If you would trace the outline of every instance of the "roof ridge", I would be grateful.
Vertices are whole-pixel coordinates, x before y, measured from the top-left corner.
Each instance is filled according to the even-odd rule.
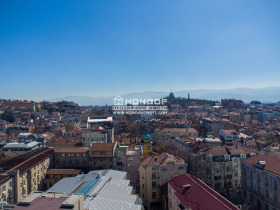
[[[38,156],[48,152],[53,149],[49,148],[46,148],[48,149],[43,150],[37,154],[27,159],[11,168],[5,172],[6,175],[7,171],[9,173],[17,168],[21,166],[27,162],[33,159],[38,157]],[[17,156],[15,157],[19,157],[21,156]]]
[[[184,174],[187,175],[189,175],[189,178],[201,187],[203,190],[204,191],[208,194],[213,196],[215,200],[216,200],[228,209],[232,209],[229,207],[223,202],[215,196],[216,195],[218,195],[216,194],[221,195],[218,193],[210,187],[203,182],[203,181],[196,177],[195,178],[200,181],[198,182],[194,179],[192,175],[188,174]],[[204,188],[206,187],[213,192],[215,195],[214,195],[210,193],[209,191]],[[220,196],[231,204],[235,206],[235,205],[222,196]]]

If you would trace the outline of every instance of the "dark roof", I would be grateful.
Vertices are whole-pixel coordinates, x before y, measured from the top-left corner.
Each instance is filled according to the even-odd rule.
[[[2,168],[2,173],[10,173],[10,171],[18,169],[20,173],[21,173],[32,167],[37,163],[42,160],[53,154],[53,149],[47,148],[39,148],[41,149],[33,150],[31,151],[22,155],[12,158],[7,161],[0,164],[0,168]]]
[[[210,209],[208,208],[220,210],[227,209],[231,210],[238,209],[235,205],[230,202],[199,179],[189,174],[186,174],[175,176],[168,181],[168,183],[175,191],[175,195],[185,207],[189,207],[192,209]]]
[[[0,175],[0,184],[1,184],[7,181],[10,177],[9,175]]]

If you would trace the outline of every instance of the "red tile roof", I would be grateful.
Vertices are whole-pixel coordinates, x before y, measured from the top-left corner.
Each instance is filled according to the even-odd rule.
[[[71,169],[52,169],[48,170],[46,174],[49,175],[76,175],[80,174],[81,170]]]
[[[49,157],[53,154],[53,149],[47,148],[41,148],[37,150],[34,150],[25,154],[12,158],[5,162],[1,164],[0,163],[0,168],[2,168],[2,172],[7,174],[11,172],[13,170],[19,170],[20,174],[37,164],[39,162]]]
[[[170,132],[168,131],[173,132],[178,132],[185,133],[183,132],[194,133],[192,132],[198,133],[196,129],[192,128],[164,128],[160,131],[166,132]]]
[[[254,156],[253,156],[242,161],[243,162],[254,166],[255,162],[260,161],[265,161],[266,163],[264,170],[269,172],[280,176],[280,163],[279,165],[280,159],[280,153],[276,152],[272,152],[272,153],[265,154],[261,154]]]
[[[97,152],[112,152],[114,147],[115,143],[94,143],[90,149],[90,151]]]
[[[219,194],[204,183],[199,179],[194,176],[187,174],[175,176],[168,181],[168,184],[176,191],[175,195],[185,207],[189,207],[192,209],[212,209],[221,210],[225,209],[233,210],[238,209],[236,206]],[[184,186],[187,188],[184,190]]]
[[[235,145],[226,145],[219,147],[214,147],[207,149],[209,150],[201,151],[202,154],[216,156],[222,156],[228,154],[226,148],[230,149],[231,155],[236,155],[245,154],[256,153],[257,155],[258,151],[255,149],[250,148],[243,146],[241,146],[240,143],[237,143],[237,147],[236,149]]]
[[[53,148],[55,154],[56,153],[87,153],[89,149],[88,147],[56,147],[58,148]]]
[[[43,197],[39,197],[30,203],[30,205],[24,206],[17,206],[13,209],[16,210],[26,210],[24,209],[33,210],[39,210],[37,209],[44,210],[59,210],[62,204],[66,199],[67,198],[51,198]]]
[[[153,167],[151,166],[167,165],[171,163],[178,164],[183,164],[185,163],[184,160],[181,159],[167,153],[157,154],[156,152],[156,154],[142,158],[140,161],[140,165],[143,166],[148,166]]]
[[[223,132],[224,130],[225,135],[238,135],[238,132],[235,130],[225,130],[224,128]]]

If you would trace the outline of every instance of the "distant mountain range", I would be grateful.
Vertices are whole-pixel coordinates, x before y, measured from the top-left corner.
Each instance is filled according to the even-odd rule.
[[[261,88],[257,89],[247,88],[225,89],[224,90],[204,89],[191,90],[177,91],[173,92],[176,97],[188,97],[189,92],[191,98],[199,99],[216,100],[220,101],[222,99],[228,98],[238,99],[242,100],[247,103],[254,100],[260,101],[264,103],[275,102],[280,101],[280,87],[269,87],[265,88]],[[67,97],[52,99],[53,102],[62,100],[73,101],[81,106],[96,105],[106,105],[106,103],[109,105],[113,105],[113,99],[117,96],[105,97],[100,97],[78,96],[67,96]],[[169,95],[169,92],[145,91],[147,92],[131,93],[120,95],[125,99],[149,99],[162,98]]]

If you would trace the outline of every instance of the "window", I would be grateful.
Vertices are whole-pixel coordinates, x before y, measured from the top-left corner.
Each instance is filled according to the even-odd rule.
[[[268,186],[269,185],[267,176],[265,179],[265,185]]]
[[[179,166],[178,169],[179,170],[184,170],[184,167],[183,166]]]
[[[143,198],[145,198],[144,193],[143,194]]]
[[[207,161],[212,161],[212,156],[207,155],[206,158]]]
[[[275,193],[274,196],[274,202],[277,203],[278,203],[278,194]]]
[[[153,199],[157,199],[157,195],[156,192],[152,192],[152,197]]]
[[[144,183],[142,186],[143,190],[144,188]]]
[[[266,202],[265,205],[265,210],[269,210],[269,206]]]
[[[152,184],[152,189],[156,189],[156,181],[153,181]]]
[[[152,173],[152,179],[155,179],[156,177],[156,173],[154,173],[156,172]]]
[[[265,193],[265,197],[268,198],[269,198],[269,192],[266,188]]]
[[[78,160],[76,160],[76,164],[79,164],[81,162]]]
[[[246,201],[247,199],[247,191],[244,191],[244,197]]]
[[[229,161],[230,160],[230,156],[229,155],[225,155],[224,157],[225,161]]]
[[[278,191],[278,184],[275,180],[274,183],[274,190]]]
[[[250,202],[253,202],[253,195],[254,194],[250,193]]]

